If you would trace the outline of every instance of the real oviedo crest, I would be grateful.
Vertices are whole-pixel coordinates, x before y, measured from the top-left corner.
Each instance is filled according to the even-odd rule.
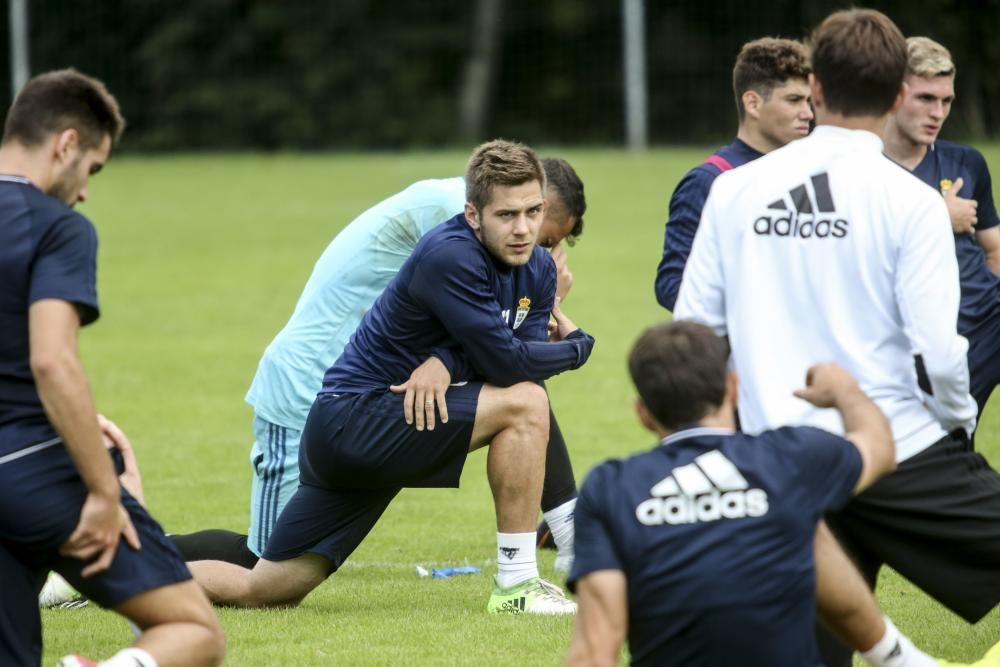
[[[531,299],[525,296],[519,300],[513,325],[513,329],[515,330],[522,324],[530,310]]]

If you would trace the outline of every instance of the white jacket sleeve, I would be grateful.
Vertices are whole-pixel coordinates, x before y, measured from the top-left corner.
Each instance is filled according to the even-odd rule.
[[[716,181],[706,201],[688,260],[685,267],[676,305],[673,314],[675,320],[691,320],[700,322],[710,327],[721,337],[727,336],[725,289],[722,254],[718,234],[718,226],[721,222],[716,185],[726,174],[722,174]]]
[[[945,429],[963,428],[971,435],[975,425],[977,406],[969,391],[969,377],[966,339],[956,332],[960,297],[960,282],[953,236],[945,203],[938,196],[925,200],[921,199],[909,225],[903,228],[895,281],[895,290],[905,331],[926,375],[930,391],[924,386],[926,404]]]

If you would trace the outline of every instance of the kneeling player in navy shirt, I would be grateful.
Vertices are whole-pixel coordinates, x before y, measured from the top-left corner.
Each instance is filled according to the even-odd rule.
[[[655,449],[624,460],[610,460],[591,471],[580,492],[576,517],[576,560],[568,584],[578,595],[579,612],[568,664],[614,663],[626,635],[633,665],[716,665],[795,667],[821,665],[813,630],[816,617],[816,583],[813,546],[818,521],[826,511],[837,508],[893,467],[894,447],[887,420],[846,371],[832,363],[814,366],[798,396],[817,406],[836,409],[844,420],[845,438],[811,427],[786,427],[752,436],[735,431],[736,374],[728,369],[729,345],[704,325],[680,321],[648,329],[634,346],[628,364],[639,394],[637,409],[643,425],[663,439]]]
[[[595,341],[562,314],[555,299],[556,276],[553,258],[535,244],[544,208],[544,171],[536,155],[526,146],[498,140],[478,147],[466,170],[466,211],[428,232],[369,311],[326,377],[305,424],[299,458],[300,486],[278,519],[262,556],[252,571],[216,560],[191,563],[195,576],[214,601],[249,606],[294,605],[346,561],[402,487],[457,487],[468,452],[488,445],[487,470],[497,515],[497,584],[486,607],[493,613],[573,614],[577,608],[558,588],[539,579],[535,555],[535,520],[541,496],[549,425],[547,396],[538,381],[585,364]],[[414,409],[441,415],[437,424],[412,423]],[[556,319],[555,341],[547,340],[550,315]]]

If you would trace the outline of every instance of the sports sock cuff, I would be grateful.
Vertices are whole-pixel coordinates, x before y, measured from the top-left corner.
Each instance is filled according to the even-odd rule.
[[[157,661],[145,650],[135,647],[131,647],[123,649],[107,660],[99,663],[99,667],[158,667]]]
[[[553,509],[543,513],[544,518],[549,527],[554,541],[560,554],[572,555],[574,546],[575,532],[574,516],[577,499],[573,498]]]
[[[889,617],[883,616],[886,629],[882,638],[870,649],[860,654],[865,662],[875,667],[902,667],[911,663],[908,655],[914,651],[913,645],[897,629]]]

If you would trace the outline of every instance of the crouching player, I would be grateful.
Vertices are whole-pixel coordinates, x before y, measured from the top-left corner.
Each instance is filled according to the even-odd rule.
[[[535,519],[541,498],[549,424],[548,396],[537,382],[585,363],[595,341],[560,312],[556,298],[556,266],[551,256],[536,244],[545,206],[545,173],[534,151],[519,144],[496,140],[476,148],[467,167],[465,211],[427,233],[364,318],[340,357],[327,372],[302,434],[299,486],[278,519],[261,559],[251,571],[222,561],[195,561],[190,567],[213,601],[246,606],[295,605],[343,564],[368,533],[402,487],[457,487],[469,451],[488,446],[487,468],[497,521],[497,584],[487,606],[492,613],[569,614],[577,608],[558,588],[540,579],[535,556]],[[418,429],[410,423],[414,410],[440,416],[435,428]],[[428,388],[414,407],[413,385]],[[556,318],[554,341],[547,341],[550,315]]]

